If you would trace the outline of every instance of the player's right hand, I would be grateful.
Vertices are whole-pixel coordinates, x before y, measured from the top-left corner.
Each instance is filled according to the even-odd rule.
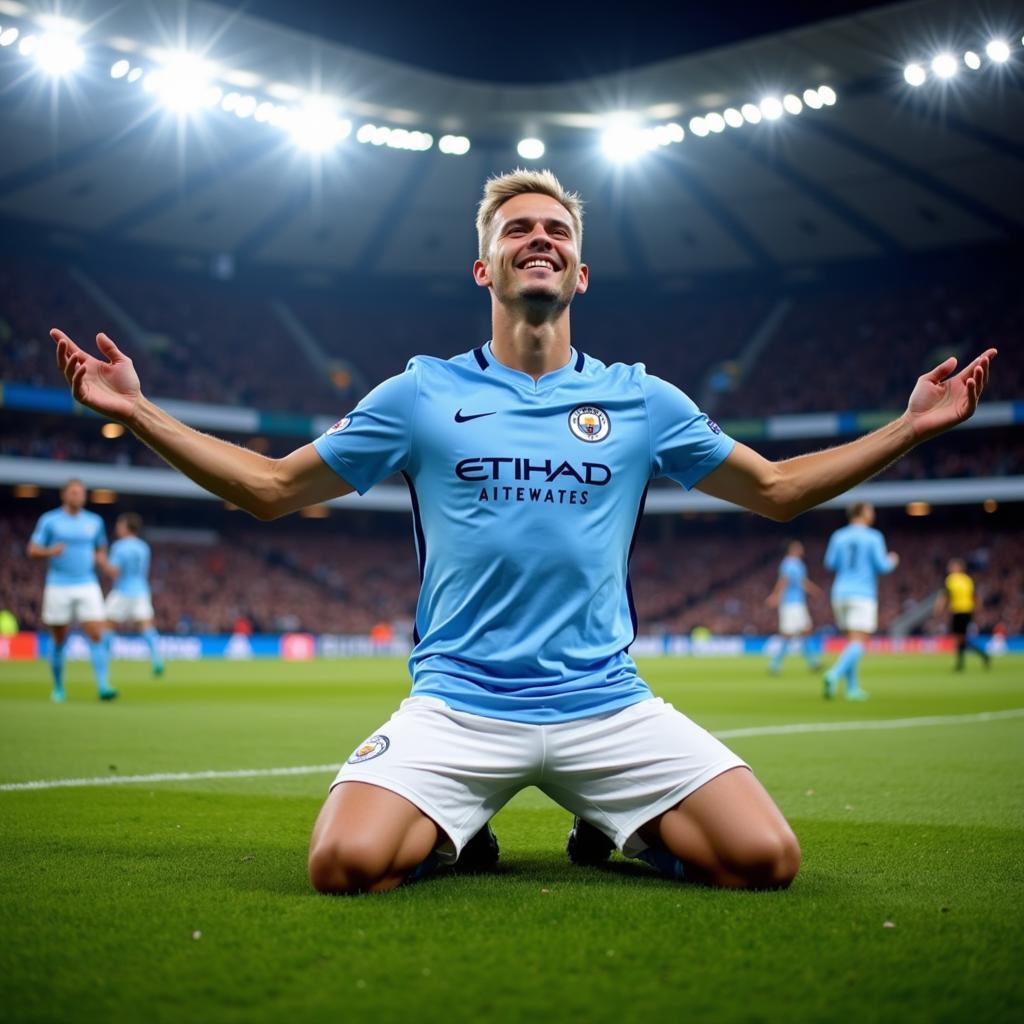
[[[98,359],[81,349],[72,339],[59,329],[53,329],[50,333],[55,343],[58,366],[70,385],[73,397],[82,404],[98,412],[124,422],[129,421],[141,396],[140,383],[131,359],[124,355],[107,335],[101,333],[96,336],[97,346],[105,359]]]

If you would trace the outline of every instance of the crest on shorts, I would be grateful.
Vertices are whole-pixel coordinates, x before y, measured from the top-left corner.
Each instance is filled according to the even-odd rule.
[[[610,434],[610,418],[604,409],[595,405],[582,405],[573,409],[569,415],[569,428],[573,435],[584,442],[593,443],[604,440]]]
[[[351,416],[346,416],[339,420],[326,430],[326,435],[331,435],[344,430],[351,424]]]
[[[390,743],[388,737],[382,734],[377,734],[370,737],[357,747],[347,760],[347,764],[358,764],[380,756],[388,750]]]

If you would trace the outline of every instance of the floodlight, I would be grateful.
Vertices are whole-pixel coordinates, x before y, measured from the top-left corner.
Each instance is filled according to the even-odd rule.
[[[375,129],[369,141],[374,145],[379,146],[386,144],[390,134],[390,128],[383,126],[378,126]]]
[[[268,101],[263,101],[257,105],[256,109],[253,116],[255,121],[262,123],[268,122],[272,115],[275,105]]]
[[[978,54],[973,51],[966,51],[963,56],[963,60],[965,65],[972,70],[978,70],[981,66],[981,60]]]
[[[21,38],[18,47],[20,54],[24,56],[31,56],[37,48],[38,44],[38,38],[34,35],[28,35]]]
[[[110,69],[110,77],[114,79],[121,79],[127,75],[131,68],[130,61],[122,59],[115,62]]]
[[[931,63],[932,69],[936,76],[943,79],[948,79],[952,77],[957,73],[958,67],[958,63],[955,57],[949,53],[942,53],[934,57]]]
[[[543,141],[533,137],[520,140],[517,146],[517,151],[520,157],[532,160],[542,158],[545,152],[545,145]]]
[[[223,95],[223,89],[215,85],[207,87],[203,97],[203,105],[210,107],[216,106],[220,102]]]
[[[698,116],[694,116],[689,123],[690,132],[699,137],[705,137],[709,134],[710,130],[705,118]]]
[[[126,77],[126,81],[129,83],[135,83],[143,76],[143,69],[140,67],[135,67],[129,71]]]
[[[786,112],[792,115],[797,115],[803,110],[803,105],[800,99],[795,94],[787,94],[783,99],[783,106]]]
[[[760,105],[760,109],[765,119],[770,120],[775,120],[781,117],[784,112],[784,107],[777,97],[771,96],[762,99]]]
[[[258,104],[256,98],[251,95],[241,95],[233,111],[237,117],[244,119],[253,115]]]
[[[671,122],[664,126],[667,131],[670,142],[677,143],[682,142],[685,136],[684,129],[677,123]]]
[[[59,77],[74,71],[82,65],[85,59],[85,53],[75,40],[65,34],[47,33],[40,38],[35,53],[35,58],[40,67],[49,75]]]
[[[397,128],[391,130],[386,144],[389,148],[402,149],[409,149],[409,141],[411,133],[407,129]]]
[[[1008,45],[1004,40],[994,39],[989,42],[986,46],[986,54],[994,63],[1004,63],[1010,58],[1010,50]]]
[[[657,139],[653,132],[646,131],[629,120],[618,119],[610,123],[601,137],[601,146],[606,156],[614,162],[627,162],[637,158],[658,144]]]
[[[762,119],[762,115],[758,106],[752,103],[746,103],[741,108],[741,112],[745,120],[751,124],[758,124]]]
[[[293,140],[300,148],[310,152],[325,152],[331,149],[351,133],[351,122],[340,118],[332,107],[323,100],[309,100],[301,109],[294,112],[288,123],[288,128]]]
[[[200,58],[188,53],[174,53],[169,56],[160,69],[147,76],[145,87],[156,93],[165,106],[179,113],[188,113],[205,104],[209,85],[209,68]]]
[[[721,114],[716,112],[712,112],[706,115],[704,119],[707,127],[713,132],[720,133],[725,129],[726,125],[725,121]]]
[[[926,80],[926,73],[924,69],[920,64],[912,63],[906,66],[904,70],[904,77],[906,82],[913,87],[920,87]]]
[[[829,85],[820,85],[817,90],[819,97],[826,106],[834,106],[837,100],[837,94]]]
[[[233,91],[226,94],[221,102],[221,109],[227,112],[233,112],[237,107],[242,97],[240,93]]]
[[[373,134],[376,130],[376,126],[370,123],[365,123],[357,130],[356,139],[359,143],[367,144],[371,142]]]
[[[14,27],[10,27],[0,32],[0,46],[5,47],[9,46],[16,42],[20,33],[18,28]]]
[[[730,107],[725,110],[723,116],[727,125],[734,128],[741,127],[744,122],[743,117],[739,110]]]
[[[447,155],[452,155],[461,156],[468,152],[470,148],[470,140],[464,136],[450,135],[446,135],[441,138],[439,142],[439,151]]]
[[[803,101],[806,106],[812,109],[820,109],[824,104],[817,90],[809,88],[803,92]]]

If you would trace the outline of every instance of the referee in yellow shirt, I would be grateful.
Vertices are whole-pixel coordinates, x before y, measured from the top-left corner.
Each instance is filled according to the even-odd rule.
[[[948,607],[951,617],[950,631],[957,641],[957,656],[954,671],[963,671],[965,663],[965,652],[969,649],[978,654],[983,660],[986,668],[990,667],[991,658],[984,648],[974,641],[968,639],[968,632],[975,606],[973,579],[967,574],[964,560],[957,558],[949,560],[944,592],[940,592],[936,602],[935,613],[940,614]]]

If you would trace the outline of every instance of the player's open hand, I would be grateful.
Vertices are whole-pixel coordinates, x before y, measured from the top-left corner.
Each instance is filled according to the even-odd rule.
[[[950,428],[967,419],[974,413],[981,395],[988,382],[991,362],[997,354],[997,349],[988,349],[957,374],[953,374],[958,360],[952,356],[918,379],[909,400],[907,414],[919,439],[927,438]]]
[[[79,403],[119,421],[129,421],[141,396],[140,383],[131,359],[124,355],[107,335],[101,333],[96,336],[97,345],[104,359],[99,359],[81,349],[71,338],[57,328],[49,332],[55,343],[58,366],[70,385],[73,396]]]

